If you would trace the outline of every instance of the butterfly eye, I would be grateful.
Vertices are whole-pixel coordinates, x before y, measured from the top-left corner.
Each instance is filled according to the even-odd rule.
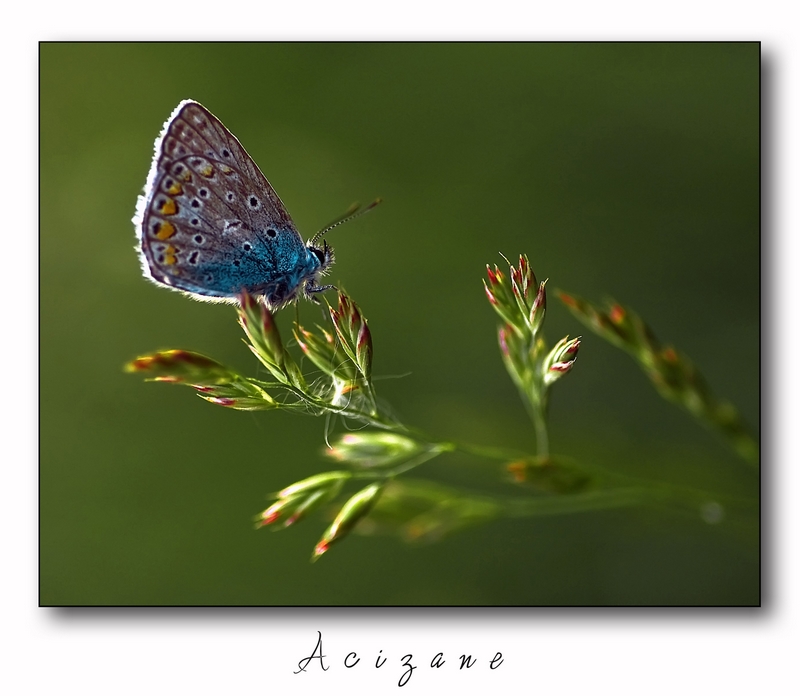
[[[316,247],[312,246],[308,248],[314,254],[321,265],[324,265],[327,254],[326,250]]]

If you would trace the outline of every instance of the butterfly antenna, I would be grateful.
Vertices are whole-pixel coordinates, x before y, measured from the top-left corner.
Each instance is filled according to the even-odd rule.
[[[378,198],[363,209],[360,208],[360,204],[356,203],[351,206],[342,216],[318,232],[309,240],[308,244],[314,246],[322,236],[334,228],[344,223],[359,217],[372,209],[382,202],[382,199]]]

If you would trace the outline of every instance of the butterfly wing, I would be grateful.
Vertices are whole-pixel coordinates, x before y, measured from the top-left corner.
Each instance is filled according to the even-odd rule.
[[[180,103],[165,124],[155,146],[155,153],[143,196],[139,200],[135,218],[144,272],[155,282],[186,292],[199,299],[231,301],[243,290],[256,294],[270,294],[271,288],[298,285],[308,273],[308,252],[287,211],[263,174],[235,137],[215,116],[197,102],[187,100]]]

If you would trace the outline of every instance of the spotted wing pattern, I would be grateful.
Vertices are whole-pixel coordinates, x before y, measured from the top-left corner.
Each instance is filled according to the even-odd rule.
[[[156,282],[188,293],[201,300],[233,301],[241,290],[269,297],[271,293],[293,298],[299,287],[309,280],[313,284],[320,265],[319,259],[307,249],[281,201],[253,160],[226,127],[199,103],[188,100],[180,103],[166,123],[155,145],[155,153],[144,194],[140,196],[135,217],[144,272]]]

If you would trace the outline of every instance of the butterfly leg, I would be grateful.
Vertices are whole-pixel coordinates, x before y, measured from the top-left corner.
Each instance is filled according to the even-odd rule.
[[[324,286],[310,285],[306,285],[305,292],[307,298],[313,301],[318,302],[318,300],[312,295],[314,294],[323,292],[332,289],[337,290],[336,286],[329,284]]]

